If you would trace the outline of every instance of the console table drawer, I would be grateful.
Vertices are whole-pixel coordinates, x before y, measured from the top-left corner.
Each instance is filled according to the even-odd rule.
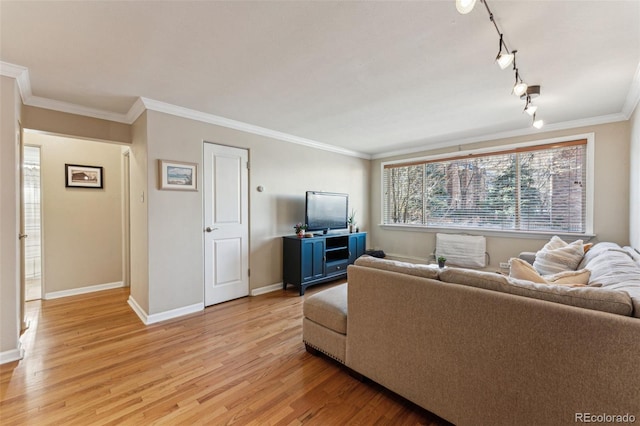
[[[343,261],[327,262],[326,267],[326,272],[325,270],[326,275],[330,275],[346,273],[348,262],[347,260]]]

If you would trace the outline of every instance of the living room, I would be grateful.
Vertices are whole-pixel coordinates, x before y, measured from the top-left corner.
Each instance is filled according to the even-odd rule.
[[[434,230],[382,225],[382,163],[505,146],[526,142],[554,141],[578,136],[591,138],[593,145],[592,241],[611,241],[640,248],[640,183],[636,165],[640,162],[640,120],[637,106],[640,82],[637,49],[628,49],[635,58],[634,66],[620,71],[626,87],[612,108],[597,115],[584,115],[554,122],[539,130],[532,131],[518,101],[504,109],[526,124],[504,131],[478,123],[466,110],[457,121],[473,120],[475,127],[462,132],[451,131],[442,139],[430,141],[424,123],[415,126],[424,135],[421,141],[412,134],[402,136],[413,143],[396,147],[371,139],[376,148],[368,151],[364,140],[357,149],[315,142],[315,138],[294,137],[296,126],[287,126],[288,133],[257,126],[260,120],[223,120],[215,108],[207,110],[209,100],[193,106],[159,100],[141,90],[118,97],[119,106],[103,119],[70,111],[71,96],[57,104],[42,102],[53,91],[41,89],[37,80],[60,70],[38,65],[38,58],[21,61],[5,36],[18,25],[4,22],[29,13],[44,21],[36,6],[3,5],[2,135],[2,180],[8,189],[17,188],[15,135],[19,124],[29,131],[64,137],[89,144],[107,141],[131,150],[131,264],[130,295],[150,322],[204,310],[203,284],[205,271],[203,248],[203,191],[185,192],[158,190],[157,160],[167,159],[198,164],[202,173],[203,142],[239,147],[249,151],[250,165],[248,189],[250,204],[249,291],[256,295],[282,287],[282,235],[293,234],[293,225],[303,219],[305,190],[318,190],[349,193],[350,208],[356,210],[358,227],[368,233],[368,248],[382,249],[391,256],[417,262],[429,262],[436,246]],[[2,354],[20,354],[20,319],[19,252],[17,242],[4,236],[17,234],[17,190],[2,192]],[[526,237],[487,232],[487,251],[494,269],[522,251],[536,251],[548,241],[549,235]],[[550,77],[541,73],[547,64],[526,59],[528,50],[534,48],[524,39],[518,42],[521,72],[540,77],[543,91],[535,101],[543,112],[546,100],[562,95],[544,90],[560,91],[557,86],[546,84]],[[438,4],[438,12],[449,6],[460,30],[471,24],[488,31],[475,48],[485,48],[495,54],[495,36],[479,2],[474,15],[455,15],[454,4]],[[510,98],[511,73],[507,78],[489,57],[486,74],[493,75],[492,86],[481,91],[492,99]],[[502,8],[505,2],[490,2],[508,37],[519,29],[516,25],[506,26],[512,14]],[[323,119],[313,126],[313,115],[322,116],[319,110],[293,116],[292,122],[307,116],[308,135],[322,135]],[[242,99],[222,98],[229,93],[220,91],[221,103],[227,102],[234,113],[242,110]],[[332,116],[338,104],[317,102],[315,108],[325,107],[324,116]],[[335,121],[336,133],[353,134],[348,122]],[[80,281],[75,288],[100,285],[114,280],[105,278],[94,282]],[[259,83],[248,78],[245,90],[262,91]],[[625,42],[638,46],[637,29],[627,35]],[[49,292],[68,290],[51,281]],[[113,275],[123,276],[125,266],[117,264]],[[291,13],[313,22],[303,9]],[[85,111],[96,109],[92,101],[85,101]],[[626,6],[637,12],[637,4],[628,1]],[[91,240],[90,227],[81,238]],[[274,107],[262,103],[264,111]],[[568,108],[560,102],[555,109]],[[181,81],[188,84],[189,73]],[[291,74],[276,79],[292,79]],[[251,54],[260,53],[254,46]],[[418,111],[412,118],[425,114]],[[481,79],[473,84],[483,86]],[[184,91],[198,92],[192,87]]]

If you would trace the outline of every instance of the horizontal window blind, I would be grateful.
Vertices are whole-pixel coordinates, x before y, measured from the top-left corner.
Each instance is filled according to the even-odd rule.
[[[383,173],[383,212],[385,224],[409,224],[436,227],[491,229],[502,230],[583,233],[586,229],[586,139],[562,143],[522,148],[504,151],[423,161],[412,161],[401,164],[385,165]]]

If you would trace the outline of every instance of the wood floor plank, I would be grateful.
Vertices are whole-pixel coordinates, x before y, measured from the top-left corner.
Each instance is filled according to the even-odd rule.
[[[195,424],[286,425],[398,424],[447,425],[445,421],[371,382],[361,382],[350,376],[345,368],[333,360],[307,353],[302,342],[302,297],[292,290],[239,299],[207,308],[202,312],[148,326],[143,325],[127,304],[128,289],[116,289],[54,300],[27,302],[27,315],[30,326],[21,339],[27,354],[23,360],[0,366],[0,424],[5,425],[58,425],[62,424],[95,425],[191,425]],[[328,286],[307,289],[308,296]]]

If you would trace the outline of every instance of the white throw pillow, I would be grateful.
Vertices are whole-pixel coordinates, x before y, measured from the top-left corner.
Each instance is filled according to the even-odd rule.
[[[551,239],[541,250],[536,253],[536,257],[533,266],[540,275],[549,275],[567,271],[575,271],[584,255],[584,246],[582,240],[577,240],[569,244],[565,242],[557,236],[553,236]]]

